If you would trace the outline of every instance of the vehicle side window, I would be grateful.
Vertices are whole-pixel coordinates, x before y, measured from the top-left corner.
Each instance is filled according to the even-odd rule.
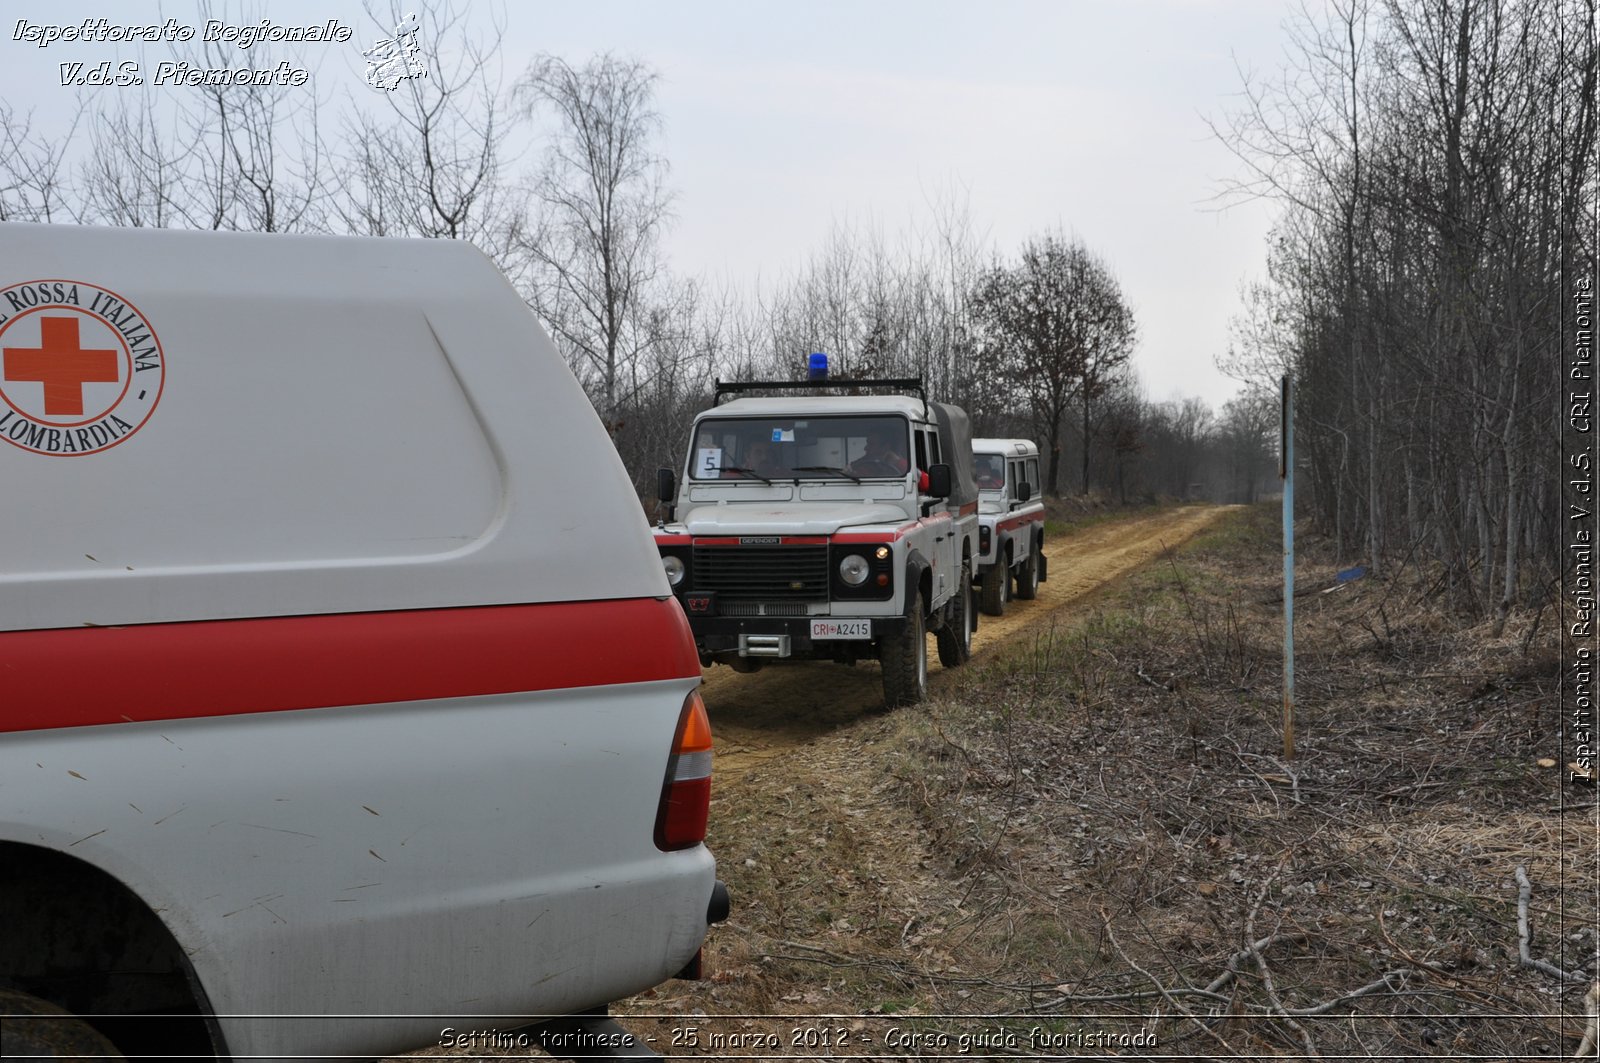
[[[922,430],[914,431],[915,457],[916,467],[920,469],[928,468],[926,435]]]
[[[1038,458],[1029,458],[1026,463],[1027,474],[1025,478],[1032,488],[1034,496],[1037,497],[1041,494],[1041,486],[1038,477]]]
[[[930,464],[936,464],[942,461],[942,457],[940,450],[939,438],[936,432],[928,429],[927,433],[929,440]],[[922,466],[926,468],[929,466]]]

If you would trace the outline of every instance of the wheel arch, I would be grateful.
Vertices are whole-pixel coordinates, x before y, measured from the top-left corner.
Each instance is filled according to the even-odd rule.
[[[227,1058],[225,1042],[206,993],[188,955],[158,911],[115,875],[92,863],[50,847],[0,839],[0,920],[8,929],[0,938],[0,982],[75,1013],[109,1017],[95,1024],[125,1052],[144,1049],[149,1039]],[[120,1015],[161,1015],[158,1025],[116,1019]]]
[[[920,551],[913,550],[908,553],[906,562],[905,599],[903,606],[904,614],[909,617],[917,591],[921,592],[925,610],[931,608],[932,594],[932,577],[931,566]]]

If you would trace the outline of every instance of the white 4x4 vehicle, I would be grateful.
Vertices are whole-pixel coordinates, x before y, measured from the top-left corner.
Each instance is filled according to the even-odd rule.
[[[1038,495],[1039,463],[1037,445],[1026,439],[973,439],[974,469],[979,495],[980,547],[978,561],[982,611],[993,616],[1002,615],[1015,583],[1015,597],[1026,600],[1035,598],[1038,584],[1048,578],[1044,548],[1044,506]]]
[[[736,398],[702,413],[695,421],[681,481],[671,470],[662,470],[660,497],[670,510],[654,531],[668,579],[685,608],[702,663],[721,662],[745,671],[780,660],[881,661],[885,699],[889,706],[916,703],[926,695],[928,666],[927,633],[935,633],[940,660],[947,668],[968,660],[976,618],[972,572],[978,549],[977,492],[973,483],[968,418],[960,408],[904,394],[839,396],[818,393],[820,388],[875,388],[922,392],[918,379],[718,384],[718,396],[761,390],[810,392],[796,396]]]
[[[0,224],[0,949],[0,1040],[12,1055],[139,1053],[260,1059],[373,1058],[569,1015],[532,1033],[556,1054],[643,1048],[602,1017],[608,1003],[694,970],[708,923],[727,909],[704,838],[712,754],[694,642],[666,580],[628,476],[582,391],[522,300],[488,259],[467,243]],[[583,502],[553,520],[551,499]]]

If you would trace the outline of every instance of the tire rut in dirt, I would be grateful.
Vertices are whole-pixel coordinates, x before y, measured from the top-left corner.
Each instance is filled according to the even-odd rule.
[[[712,721],[716,742],[716,775],[724,780],[783,756],[784,752],[884,712],[880,666],[872,661],[849,667],[823,662],[799,662],[768,666],[752,674],[739,674],[722,665],[707,670],[702,690]],[[1043,554],[1050,559],[1051,580],[1037,585],[1035,601],[1012,604],[1003,617],[985,618],[974,637],[972,652],[977,658],[1025,635],[1031,627],[1044,628],[1058,610],[1085,598],[1203,530],[1228,507],[1189,507],[1097,525],[1049,542]],[[939,688],[942,669],[930,661],[930,686]]]

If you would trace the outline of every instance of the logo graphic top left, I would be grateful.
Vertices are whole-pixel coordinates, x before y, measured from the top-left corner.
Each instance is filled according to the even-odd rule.
[[[77,456],[102,452],[127,440],[147,422],[161,397],[165,376],[165,355],[152,324],[126,299],[102,287],[79,281],[53,279],[24,282],[0,289],[0,440],[27,451],[54,456]]]

